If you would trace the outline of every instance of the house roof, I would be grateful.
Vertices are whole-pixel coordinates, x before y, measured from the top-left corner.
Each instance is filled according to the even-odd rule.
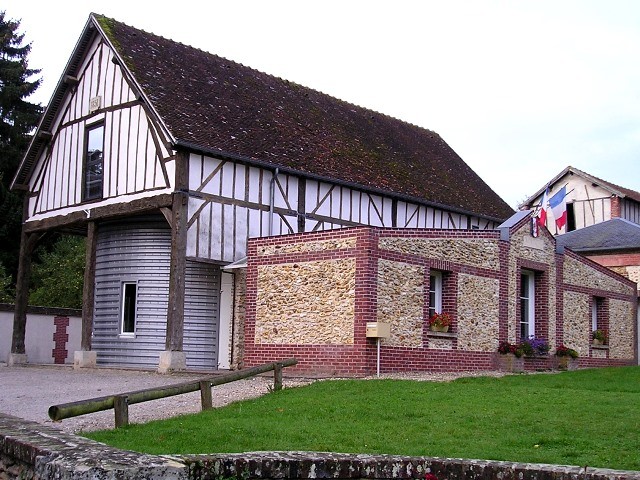
[[[174,145],[338,182],[496,220],[508,218],[514,212],[460,157],[437,133],[349,103],[300,85],[264,73],[209,53],[129,26],[109,18],[92,14],[82,37],[88,36],[94,28],[107,38],[121,61],[168,133]],[[13,184],[24,183],[37,150],[34,146],[16,177]],[[78,46],[65,73],[71,75],[78,58]],[[62,80],[54,97],[61,96],[66,87]],[[85,48],[90,43],[80,39],[79,48]],[[53,118],[55,111],[46,111],[45,117]]]
[[[621,218],[615,218],[610,220],[567,233],[556,237],[557,244],[561,246],[567,247],[577,252],[617,250],[640,250],[640,225]]]
[[[640,192],[635,191],[615,184],[589,174],[572,166],[568,166],[552,179],[548,184],[544,186],[522,203],[522,206],[531,206],[536,199],[542,195],[547,186],[554,184],[567,174],[570,173],[580,176],[589,182],[598,185],[613,194],[621,198],[628,198],[637,202],[640,202]]]

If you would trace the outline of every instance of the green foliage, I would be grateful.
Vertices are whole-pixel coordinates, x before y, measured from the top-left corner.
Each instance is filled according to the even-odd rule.
[[[0,264],[0,303],[13,303],[15,295],[15,291],[12,287],[12,280],[11,275],[7,274],[6,270],[2,264]]]
[[[84,237],[64,236],[57,240],[50,251],[41,252],[39,261],[34,263],[32,269],[32,281],[33,287],[30,293],[29,305],[75,308],[82,308],[82,295],[85,259],[85,241]]]
[[[19,33],[20,22],[6,18],[3,10],[0,14],[0,246],[0,262],[5,268],[7,273],[15,277],[17,270],[22,214],[22,195],[9,191],[10,184],[30,141],[32,132],[37,125],[42,111],[42,107],[24,100],[36,91],[42,80],[29,81],[30,77],[38,74],[39,70],[29,69],[27,59],[31,48],[29,44],[23,46],[24,34]]]
[[[317,382],[307,387],[285,389],[263,397],[196,414],[109,431],[88,433],[88,437],[122,448],[157,454],[173,454],[260,451],[316,451],[472,458],[640,470],[640,458],[637,454],[637,433],[640,427],[640,367],[583,370],[556,374],[521,375],[498,378],[465,378],[446,383],[388,380],[346,380]]]

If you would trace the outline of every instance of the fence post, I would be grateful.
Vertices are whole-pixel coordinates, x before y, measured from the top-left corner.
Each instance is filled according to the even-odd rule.
[[[128,395],[118,395],[113,397],[114,401],[115,423],[115,427],[117,428],[129,425],[128,408]]]
[[[211,381],[199,381],[200,387],[201,405],[202,411],[212,409],[212,400]]]
[[[283,365],[280,363],[274,363],[274,391],[278,391],[282,389],[283,377]]]

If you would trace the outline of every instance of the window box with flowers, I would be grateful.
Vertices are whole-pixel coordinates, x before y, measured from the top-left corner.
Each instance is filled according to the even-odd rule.
[[[555,353],[556,363],[556,368],[560,370],[573,370],[577,369],[578,365],[578,357],[579,355],[577,351],[564,345],[565,344],[560,344],[557,348]]]
[[[532,336],[516,344],[512,344],[506,341],[500,342],[498,349],[497,362],[498,369],[511,372],[524,372],[525,358],[532,359],[531,361],[540,363],[540,358],[545,366],[548,359],[549,346],[546,340]],[[529,368],[541,368],[534,363]],[[543,368],[549,368],[549,366],[542,367]]]
[[[448,332],[450,327],[452,323],[452,319],[450,315],[446,313],[434,313],[429,319],[429,327],[431,331],[438,332]]]
[[[597,329],[592,332],[593,343],[594,346],[598,346],[605,345],[607,342],[608,338],[607,331],[603,329]]]
[[[518,373],[524,371],[524,364],[523,351],[520,344],[512,344],[506,341],[502,341],[499,345],[496,358],[498,370],[507,372]]]

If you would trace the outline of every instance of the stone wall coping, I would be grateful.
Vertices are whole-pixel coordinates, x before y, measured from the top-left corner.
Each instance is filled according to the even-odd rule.
[[[27,308],[27,313],[33,314],[57,316],[80,317],[82,316],[82,311],[79,309],[75,309],[55,307],[29,306]],[[4,303],[0,303],[0,311],[5,312],[12,312],[15,310],[15,306],[12,304]]]
[[[433,337],[449,339],[454,339],[458,336],[456,332],[440,332],[429,330],[427,332],[427,337]]]
[[[4,469],[3,460],[10,459],[21,463],[32,472],[22,472],[25,478],[53,478],[74,480],[105,479],[177,479],[182,480],[208,478],[224,479],[329,478],[358,479],[424,478],[427,473],[433,473],[440,479],[465,478],[471,480],[498,478],[505,480],[624,480],[640,480],[640,471],[628,471],[572,466],[450,458],[311,452],[254,452],[227,454],[189,455],[150,455],[121,450],[41,424],[0,413],[0,478]]]

